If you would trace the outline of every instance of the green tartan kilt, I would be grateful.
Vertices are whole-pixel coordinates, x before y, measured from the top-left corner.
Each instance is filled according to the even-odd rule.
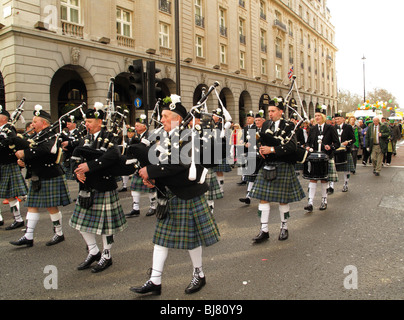
[[[226,158],[223,158],[221,163],[211,169],[213,169],[213,172],[231,172],[232,170],[231,166],[227,162]]]
[[[184,249],[191,250],[200,246],[209,246],[218,242],[220,235],[217,225],[210,209],[207,203],[205,195],[201,195],[189,200],[183,200],[175,196],[170,199],[168,206],[168,213],[165,219],[158,220],[153,238],[153,243],[167,248]]]
[[[336,165],[336,168],[337,172],[355,172],[355,168],[354,166],[352,154],[349,151],[347,154],[347,163],[345,164]]]
[[[21,170],[17,163],[8,164],[0,165],[0,198],[3,199],[14,198],[20,196],[26,196],[28,189],[25,180],[21,172]]]
[[[283,163],[276,163],[277,169],[277,176],[275,180],[271,181],[266,180],[263,176],[262,169],[259,172],[250,193],[250,197],[269,202],[284,203],[288,203],[297,202],[304,198],[305,194],[295,173],[295,167],[293,164]]]
[[[206,176],[206,182],[209,186],[209,190],[205,194],[208,200],[214,200],[223,198],[223,193],[221,192],[219,184],[217,180],[216,175],[210,167]]]
[[[127,226],[127,222],[121,205],[119,201],[119,197],[116,190],[104,192],[99,192],[94,190],[94,200],[92,207],[89,209],[82,208],[77,199],[74,211],[68,224],[73,228],[79,231],[101,235],[113,235],[124,230]]]
[[[41,187],[39,191],[33,191],[32,188],[32,182],[31,182],[27,197],[27,201],[25,203],[25,207],[42,208],[47,208],[61,206],[66,206],[70,204],[71,200],[67,183],[65,176],[62,175],[57,177],[46,180],[41,180]]]
[[[332,182],[338,182],[338,173],[336,169],[335,161],[334,159],[330,159],[328,163],[329,167],[328,173],[328,177],[327,181]]]
[[[134,174],[132,177],[130,188],[131,191],[133,191],[149,193],[155,192],[157,190],[154,188],[149,188],[143,184],[143,179],[139,177],[140,176]]]

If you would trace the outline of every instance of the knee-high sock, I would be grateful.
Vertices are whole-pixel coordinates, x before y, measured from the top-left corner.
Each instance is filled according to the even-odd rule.
[[[23,220],[21,216],[20,209],[20,205],[18,200],[16,198],[15,200],[9,201],[10,210],[14,217],[15,221],[20,222],[24,221]]]
[[[261,230],[265,232],[268,232],[268,226],[270,210],[270,204],[268,203],[260,203],[258,207],[258,209],[261,213]]]
[[[332,181],[329,182],[329,187],[332,188],[334,188],[334,182]]]
[[[322,201],[325,203],[327,203],[327,183],[321,183],[322,189]]]
[[[133,209],[135,210],[139,210],[140,196],[140,192],[134,191],[131,192],[131,193],[133,201]]]
[[[284,227],[282,228],[287,229],[287,219],[289,218],[289,214],[290,208],[289,204],[284,204],[286,205],[279,205],[279,209],[281,222],[281,227]]]
[[[217,178],[219,185],[221,191],[223,192],[224,180],[224,176],[217,176]]]
[[[114,244],[114,236],[112,235],[102,235],[103,245],[103,251],[102,255],[107,259],[110,259],[111,257],[110,250],[112,247],[113,242]]]
[[[27,219],[27,225],[26,229],[25,236],[28,240],[33,240],[33,234],[36,226],[39,220],[40,216],[40,214],[39,213],[27,212],[26,221]]]
[[[209,206],[209,208],[210,208],[212,213],[213,213],[214,207],[214,200],[207,200],[207,202]]]
[[[344,172],[344,183],[347,185],[349,181],[350,177],[350,172]]]
[[[191,250],[188,250],[194,269],[194,273],[198,273],[200,277],[204,277],[204,274],[202,270],[202,246],[200,246],[196,248]]]
[[[252,189],[254,182],[248,182],[247,189],[247,193],[246,198],[250,198],[250,195],[249,194]]]
[[[156,191],[148,193],[149,198],[150,202],[150,208],[155,209],[157,208],[157,192]]]
[[[309,197],[308,202],[309,204],[313,204],[313,202],[315,195],[316,191],[317,183],[313,182],[310,182],[309,185]]]
[[[1,207],[0,209],[0,221],[3,221],[3,218],[1,214]]]
[[[151,275],[150,279],[154,284],[159,285],[161,284],[161,279],[164,267],[165,262],[168,255],[168,248],[157,245],[154,246],[153,257],[153,263]]]
[[[97,245],[96,240],[95,234],[91,233],[84,232],[80,232],[83,238],[87,245],[89,253],[93,255],[96,255],[99,251],[99,249]]]
[[[129,179],[129,176],[122,176],[122,187],[125,188],[127,187],[127,183]]]
[[[52,220],[55,229],[55,233],[60,236],[63,235],[62,228],[62,214],[60,211],[54,214],[50,214],[51,222]]]

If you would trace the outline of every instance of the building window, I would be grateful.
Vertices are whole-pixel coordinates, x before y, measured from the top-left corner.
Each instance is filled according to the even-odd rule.
[[[204,42],[202,37],[198,36],[196,38],[196,56],[199,57],[204,57],[203,42]]]
[[[266,31],[261,29],[260,34],[261,51],[261,52],[265,53],[267,52],[266,35]]]
[[[202,0],[195,0],[195,24],[200,27],[204,28],[204,20],[202,6]]]
[[[80,0],[61,0],[61,19],[64,21],[70,22],[71,23],[80,24]]]
[[[261,73],[262,75],[266,75],[267,73],[267,69],[266,64],[267,66],[267,60],[265,59],[261,59]]]
[[[245,52],[241,51],[240,52],[240,69],[245,69]]]
[[[275,45],[276,57],[281,59],[282,57],[282,40],[280,38],[276,38]]]
[[[224,44],[220,45],[220,63],[225,64],[227,63],[227,49],[226,45],[222,45]]]
[[[264,20],[266,20],[266,6],[264,1],[260,1],[260,18]]]
[[[282,66],[280,64],[276,64],[275,69],[276,78],[278,79],[282,79]]]
[[[226,13],[225,9],[220,8],[219,13],[219,19],[220,35],[226,37],[227,37],[226,14]]]
[[[120,8],[117,8],[116,13],[116,22],[117,34],[123,36],[127,37],[131,37],[131,12],[128,11]]]
[[[170,27],[169,25],[164,23],[160,23],[159,38],[159,46],[162,47],[166,48],[170,48],[170,43],[169,39],[170,39],[169,35]]]
[[[246,44],[245,27],[245,22],[244,20],[240,18],[239,21],[239,29],[240,43],[242,44]]]

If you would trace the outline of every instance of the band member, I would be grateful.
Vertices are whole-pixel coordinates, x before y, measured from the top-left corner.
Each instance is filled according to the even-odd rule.
[[[245,146],[244,151],[245,155],[248,151],[248,141],[247,137],[251,135],[249,135],[249,130],[256,129],[255,120],[255,115],[253,111],[251,111],[253,110],[249,111],[246,117],[246,124],[243,129],[244,145]],[[247,184],[247,182],[244,178],[244,176],[242,176],[241,179],[241,181],[237,183],[239,186]]]
[[[143,180],[138,174],[133,174],[131,183],[130,188],[133,201],[132,204],[132,211],[128,214],[126,214],[126,217],[138,217],[140,214],[140,198],[142,191],[148,194],[150,205],[148,212],[147,211],[146,216],[151,216],[156,213],[157,201],[157,193],[155,188],[149,188],[144,185]],[[136,119],[135,128],[136,138],[132,139],[131,145],[132,144],[140,143],[143,139],[148,139],[148,133],[145,114],[140,116],[140,117]]]
[[[321,180],[322,192],[322,199],[320,209],[322,211],[327,209],[327,190],[329,181],[338,182],[338,176],[335,167],[335,163],[333,157],[333,151],[339,148],[340,144],[337,133],[333,126],[325,123],[326,119],[326,109],[318,108],[315,113],[315,120],[317,124],[313,127],[310,130],[309,136],[307,140],[306,147],[308,150],[312,149],[316,151],[319,149],[319,140],[321,144],[321,151],[327,154],[329,158],[328,165],[328,179]],[[311,213],[313,210],[313,202],[317,186],[317,180],[310,180],[309,187],[309,192],[308,205],[303,208]]]
[[[36,144],[25,150],[19,150],[14,154],[18,159],[17,163],[22,167],[26,166],[27,172],[27,178],[31,178],[31,182],[27,198],[25,205],[28,209],[26,218],[27,222],[25,235],[18,240],[9,243],[18,246],[25,245],[29,247],[33,247],[34,231],[40,217],[39,208],[46,208],[50,215],[54,228],[54,234],[51,240],[45,244],[49,246],[57,244],[65,240],[62,228],[62,214],[58,207],[70,205],[71,201],[67,183],[63,170],[59,162],[60,151],[59,144],[56,137],[53,132],[49,130],[51,118],[50,114],[43,110],[41,105],[36,105],[33,120],[33,126],[37,139]]]
[[[185,165],[179,155],[187,143],[178,143],[178,127],[187,114],[186,110],[182,105],[177,95],[172,95],[170,100],[166,98],[162,113],[162,122],[165,130],[168,134],[167,138],[161,140],[159,158],[161,163],[144,167],[140,170],[139,174],[148,186],[158,186],[159,205],[158,211],[166,207],[166,214],[159,217],[153,239],[154,247],[151,277],[143,286],[130,288],[131,291],[142,294],[148,293],[161,294],[161,280],[165,261],[167,257],[169,248],[188,250],[194,267],[192,280],[186,288],[185,293],[189,294],[199,291],[206,283],[206,278],[202,269],[202,246],[210,246],[219,241],[219,232],[214,218],[206,201],[205,193],[208,189],[207,183],[185,181],[187,186],[160,185],[162,178],[167,181],[174,180],[182,173],[190,171],[190,165]]]
[[[256,141],[255,150],[256,151],[255,158],[251,159],[252,158],[247,157],[248,161],[255,161],[256,169],[253,175],[244,175],[243,178],[247,183],[247,192],[245,198],[240,198],[239,201],[244,203],[248,205],[251,203],[250,193],[257,175],[258,169],[261,168],[261,163],[265,160],[259,153],[259,146],[260,144],[258,140],[254,140]],[[246,153],[248,154],[248,148],[250,147],[251,141],[250,143],[251,138],[250,136],[256,132],[261,132],[262,127],[265,121],[264,111],[260,110],[255,116],[254,121],[255,124],[252,130],[248,131],[245,137],[246,141],[245,148]]]
[[[86,190],[86,193],[79,192],[79,194],[74,211],[69,222],[70,226],[80,232],[88,248],[88,256],[82,263],[78,265],[77,269],[82,270],[90,268],[93,262],[99,261],[91,270],[94,274],[103,271],[112,265],[111,249],[114,242],[114,237],[118,232],[122,231],[128,226],[118,196],[116,179],[111,175],[106,174],[105,170],[112,166],[116,165],[119,157],[118,145],[114,145],[108,149],[100,156],[95,159],[79,164],[74,171],[77,180],[81,183],[82,191]],[[85,121],[88,134],[90,134],[90,144],[89,148],[96,149],[97,142],[103,138],[100,135],[104,114],[101,103],[96,103],[94,109],[88,109],[85,115]],[[96,241],[96,235],[102,235],[103,249],[102,254],[100,251]],[[85,140],[81,138],[79,146],[83,146]],[[76,149],[73,152],[73,159],[76,159]]]
[[[63,152],[63,157],[62,166],[65,171],[67,180],[74,180],[73,171],[72,172],[73,165],[70,159],[71,157],[71,148],[66,148],[69,143],[73,143],[79,139],[81,135],[77,127],[75,115],[72,115],[67,118],[66,123],[66,128],[61,135]]]
[[[227,148],[226,137],[222,138],[216,137],[217,141],[221,140],[222,146],[222,157],[221,161],[218,165],[213,168],[213,170],[216,174],[219,184],[222,193],[224,193],[224,172],[231,172],[231,167],[227,160]],[[220,133],[222,129],[224,131],[223,114],[222,109],[218,108],[212,112],[213,114],[214,127],[215,131]]]
[[[296,136],[292,133],[294,126],[292,122],[283,119],[284,109],[285,107],[280,97],[279,99],[271,100],[268,107],[269,120],[264,123],[261,130],[260,137],[261,144],[259,151],[265,162],[258,174],[251,192],[251,197],[260,200],[258,208],[259,214],[261,218],[261,226],[259,234],[253,239],[254,243],[260,243],[269,239],[269,233],[268,226],[271,202],[279,203],[280,221],[281,219],[280,233],[278,239],[282,241],[288,239],[288,231],[287,220],[289,217],[290,203],[299,201],[305,197],[304,192],[296,176],[294,167],[295,161],[295,155],[297,148]]]
[[[337,132],[340,143],[341,148],[345,148],[346,158],[346,163],[340,165],[336,164],[336,168],[337,172],[344,172],[344,184],[342,192],[348,192],[348,184],[350,177],[351,172],[355,171],[352,154],[351,147],[356,141],[355,135],[353,129],[351,125],[345,123],[345,119],[340,112],[335,114],[335,128]]]
[[[14,137],[16,137],[16,131],[14,127],[8,123],[10,118],[10,113],[0,105],[0,197],[7,200],[10,207],[10,210],[14,218],[14,222],[9,226],[4,229],[9,230],[25,226],[20,211],[20,205],[18,200],[16,197],[26,196],[28,190],[20,168],[17,163],[17,159],[13,152],[9,147],[9,141]],[[4,224],[0,211],[0,225]]]

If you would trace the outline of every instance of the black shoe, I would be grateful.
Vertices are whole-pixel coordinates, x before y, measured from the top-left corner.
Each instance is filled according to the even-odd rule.
[[[130,291],[141,294],[151,293],[154,295],[161,295],[161,284],[159,285],[155,285],[152,281],[148,280],[142,287],[132,287],[131,286]]]
[[[327,194],[330,195],[332,195],[334,193],[334,189],[332,188],[328,188],[327,190]]]
[[[155,215],[156,211],[156,209],[149,208],[148,213],[147,211],[146,216],[150,216]]]
[[[242,186],[242,185],[246,185],[248,183],[245,181],[241,181],[237,183],[237,185]]]
[[[246,197],[247,198],[240,198],[239,201],[244,203],[248,205],[252,202],[251,201],[250,198]]]
[[[47,245],[45,246],[51,246],[59,243],[65,240],[65,238],[63,234],[60,236],[55,233],[51,240],[45,244]]]
[[[323,211],[327,209],[327,203],[323,202],[322,202],[320,207],[319,210]]]
[[[191,294],[197,292],[202,289],[203,285],[204,287],[206,283],[206,277],[201,278],[199,275],[195,275],[194,273],[194,276],[190,283],[185,290],[186,295],[187,294]]]
[[[107,259],[105,258],[101,258],[97,264],[97,265],[92,268],[91,272],[94,273],[102,272],[103,271],[110,267],[112,264],[112,258]]]
[[[281,227],[280,232],[278,239],[278,240],[283,241],[288,239],[288,229],[286,229],[283,227]]]
[[[0,222],[0,226],[3,226],[4,225],[4,221],[2,219]]]
[[[342,190],[342,192],[348,192],[348,187],[345,183]]]
[[[95,255],[89,254],[85,260],[85,261],[78,265],[77,269],[80,270],[88,269],[91,265],[92,263],[96,261],[98,262],[101,258],[101,252],[99,252]]]
[[[308,205],[304,207],[304,211],[305,210],[309,212],[312,212],[313,210],[313,205],[312,204],[308,204]]]
[[[134,217],[138,217],[140,215],[140,211],[139,210],[135,210],[133,209],[129,214],[125,214],[126,217],[129,218]]]
[[[19,228],[24,226],[24,221],[18,222],[19,221],[14,221],[11,225],[5,228],[5,230],[11,230]]]
[[[260,243],[269,239],[269,232],[265,232],[261,230],[260,231],[260,232],[256,237],[252,239],[254,242],[255,243]]]
[[[22,237],[17,241],[10,241],[10,244],[17,246],[27,245],[25,246],[29,247],[32,247],[33,245],[33,240],[29,240],[24,236]]]
[[[374,176],[380,176],[380,173],[378,172],[373,173],[376,175]]]
[[[126,192],[127,190],[127,188],[126,187],[122,187],[122,188],[117,191],[120,192]]]

